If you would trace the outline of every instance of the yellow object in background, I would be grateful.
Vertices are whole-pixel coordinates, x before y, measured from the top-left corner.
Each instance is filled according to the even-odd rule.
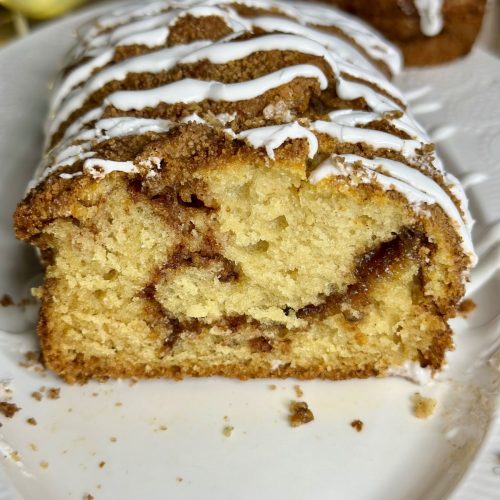
[[[23,15],[29,18],[38,20],[45,19],[59,15],[73,8],[82,3],[85,0],[0,0],[0,4],[11,10],[20,12]]]

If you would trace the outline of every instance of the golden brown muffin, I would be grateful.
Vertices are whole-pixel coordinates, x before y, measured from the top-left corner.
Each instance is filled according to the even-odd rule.
[[[466,199],[456,180],[444,172],[427,135],[407,111],[403,96],[383,75],[398,72],[401,61],[397,50],[362,24],[332,8],[317,5],[260,0],[203,2],[164,2],[126,7],[85,26],[55,92],[47,125],[47,153],[15,215],[16,236],[38,247],[46,266],[44,286],[37,291],[42,303],[38,327],[45,363],[69,382],[111,377],[172,377],[218,375],[234,377],[283,377],[340,379],[380,375],[409,363],[439,371],[453,342],[447,319],[455,314],[473,259]]]
[[[406,66],[424,66],[448,62],[469,53],[479,32],[483,18],[486,0],[325,0],[354,15],[359,16],[378,30],[391,41],[399,46],[403,53]]]

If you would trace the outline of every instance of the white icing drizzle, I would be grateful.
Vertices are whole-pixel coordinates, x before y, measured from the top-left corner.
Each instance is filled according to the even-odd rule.
[[[400,152],[406,157],[414,157],[416,149],[422,146],[421,142],[414,140],[405,140],[391,134],[375,130],[352,127],[345,125],[341,125],[332,121],[315,121],[312,125],[317,132],[326,134],[341,141],[349,143],[365,143],[377,149],[390,149]]]
[[[129,161],[121,162],[108,160],[98,159],[86,159],[83,165],[83,171],[90,174],[93,178],[101,178],[110,173],[116,171],[130,173],[135,173],[138,171],[133,162]]]
[[[188,13],[195,16],[208,15],[219,15],[233,28],[247,30],[258,28],[269,31],[298,34],[319,42],[342,57],[347,62],[352,62],[378,73],[372,62],[367,59],[360,51],[336,35],[310,28],[298,22],[279,17],[242,18],[232,9],[226,6],[227,11],[209,6],[216,1],[205,0],[204,5],[199,5],[195,8],[187,9],[185,3],[164,3],[164,8],[184,5],[184,9],[175,9],[166,13],[162,13],[150,18],[123,25],[130,17],[129,15],[117,20],[117,28],[98,37],[95,29],[89,31],[87,43],[92,47],[103,46],[102,51],[97,53],[92,60],[80,66],[70,74],[64,84],[64,88],[57,93],[57,101],[74,86],[82,82],[91,75],[92,71],[110,61],[117,46],[130,45],[135,43],[154,47],[164,44],[169,31],[168,27],[160,26],[164,23],[170,26],[176,22],[178,18]],[[325,25],[331,24],[339,27],[366,49],[372,47],[372,56],[383,60],[395,74],[401,69],[401,59],[399,53],[391,46],[384,42],[367,27],[354,20],[347,22],[345,14],[337,14],[332,16],[331,11],[329,15],[330,23],[325,23],[325,17],[317,15],[312,17],[311,21]],[[312,10],[303,6],[297,10],[298,4],[292,9],[290,5],[275,1],[273,5],[288,14],[302,19],[312,16],[304,13]],[[269,9],[270,2],[239,2]],[[109,27],[106,19],[97,21],[104,27]],[[136,13],[141,13],[144,9],[139,9]],[[159,5],[153,11],[158,11]],[[128,15],[134,12],[128,10]],[[82,57],[85,53],[77,55]]]
[[[330,120],[339,124],[354,127],[358,125],[365,125],[369,123],[383,118],[388,121],[399,130],[406,133],[415,139],[425,144],[429,144],[431,141],[428,135],[422,128],[413,118],[409,112],[405,112],[400,118],[396,118],[383,114],[358,110],[346,109],[342,109],[328,113]]]
[[[299,77],[317,79],[321,89],[327,89],[329,80],[317,66],[304,64],[288,67],[253,80],[230,84],[225,84],[215,81],[205,81],[188,78],[156,88],[140,91],[120,91],[110,95],[105,100],[105,104],[111,105],[120,110],[124,111],[154,107],[161,103],[197,103],[208,99],[219,101],[234,102],[251,99],[259,96],[272,89],[290,82]]]
[[[283,144],[286,140],[301,138],[307,139],[309,146],[309,157],[313,158],[318,150],[318,140],[313,132],[295,122],[288,124],[250,129],[238,134],[237,137],[244,139],[255,148],[265,147],[267,153],[270,158],[274,160],[275,158],[274,150]]]
[[[420,17],[420,28],[422,33],[430,37],[437,35],[442,31],[443,26],[442,5],[444,0],[414,0],[415,7],[416,7]]]
[[[219,122],[223,125],[230,123],[236,119],[237,115],[236,113],[219,113],[216,117]]]
[[[293,19],[299,20],[301,24],[316,24],[327,27],[332,26],[338,27],[359,45],[365,49],[370,56],[385,62],[394,74],[400,71],[402,64],[402,59],[398,50],[384,40],[372,28],[358,20],[332,7],[327,7],[307,2],[293,2],[262,0],[241,0],[236,3],[256,8],[266,9],[273,8]],[[201,16],[201,7],[205,8],[217,5],[226,10],[228,20],[233,19],[242,26],[247,22],[246,18],[242,18],[230,7],[236,0],[187,0],[181,1],[169,0],[162,2],[155,2],[149,6],[138,5],[134,7],[121,10],[119,14],[106,15],[97,20],[97,28],[90,30],[82,39],[88,42],[95,39],[99,36],[100,28],[108,30],[112,33],[125,25],[135,24],[132,20],[145,16],[154,17],[160,16],[162,11],[169,8],[187,10],[193,15]],[[222,15],[214,9],[209,15]],[[271,30],[286,32],[286,28],[282,30],[275,27]],[[282,22],[285,18],[279,18]]]
[[[368,145],[377,150],[385,149],[399,152],[408,165],[383,158],[368,159],[354,155],[335,155],[315,169],[310,178],[314,184],[331,175],[354,176],[362,182],[378,182],[384,189],[400,191],[416,209],[425,214],[424,204],[439,204],[454,224],[462,237],[464,249],[469,255],[473,255],[469,232],[472,225],[464,192],[454,177],[445,173],[440,159],[430,150],[421,151],[422,146],[431,144],[431,139],[405,108],[405,99],[367,55],[382,62],[395,73],[401,68],[401,58],[398,52],[364,24],[337,10],[312,3],[263,0],[173,0],[126,7],[102,18],[82,35],[82,49],[73,53],[74,60],[84,57],[90,60],[75,66],[60,84],[53,97],[48,125],[48,140],[73,113],[84,105],[90,96],[110,82],[123,81],[131,73],[158,73],[171,70],[178,65],[206,61],[212,64],[225,64],[260,52],[277,51],[292,51],[322,58],[330,69],[325,72],[313,64],[296,64],[247,81],[227,83],[186,78],[145,90],[120,90],[106,96],[101,105],[70,123],[58,144],[49,152],[37,171],[35,184],[64,167],[82,162],[82,171],[60,174],[61,179],[69,179],[84,174],[99,179],[111,172],[133,173],[146,170],[147,178],[158,174],[162,161],[144,160],[136,167],[133,162],[114,162],[97,157],[94,146],[111,138],[148,133],[163,134],[182,123],[199,123],[214,127],[214,120],[193,114],[175,122],[127,116],[128,112],[154,108],[161,104],[198,103],[205,101],[240,102],[255,98],[300,78],[316,79],[322,92],[334,85],[337,96],[345,101],[364,99],[369,110],[342,109],[330,111],[327,119],[298,122],[285,102],[272,103],[263,110],[263,118],[283,123],[246,130],[223,129],[230,138],[244,140],[252,147],[265,149],[270,159],[275,159],[275,150],[289,140],[304,139],[308,142],[308,157],[313,158],[318,150],[318,136],[325,134],[342,142]],[[171,28],[178,20],[187,15],[195,17],[215,16],[223,20],[233,33],[217,41],[201,40],[182,45],[164,47]],[[111,63],[117,47],[136,43],[145,45],[153,50],[117,63]],[[275,13],[250,17],[240,16],[231,4],[236,3],[276,11],[288,17],[281,17]],[[433,175],[438,172],[460,203],[464,218],[446,192],[431,178],[420,172],[418,167]],[[395,134],[372,129],[369,124],[383,119],[410,138],[404,139]],[[236,113],[221,113],[215,117],[223,128],[237,118]],[[414,112],[429,112],[437,109],[435,102],[416,106]],[[236,40],[240,35],[257,29],[264,31],[262,35]],[[109,105],[124,116],[103,118]],[[417,89],[411,97],[417,100],[431,89]],[[352,165],[359,162],[363,165],[362,173]],[[344,35],[356,42],[357,46],[345,41]]]
[[[303,53],[323,57],[329,64],[337,80],[337,92],[347,95],[350,91],[353,96],[348,98],[364,97],[374,109],[383,109],[387,99],[383,99],[384,103],[379,103],[380,96],[368,87],[364,85],[349,83],[340,78],[340,71],[354,77],[361,78],[383,88],[397,99],[402,100],[402,94],[376,71],[364,69],[361,72],[357,66],[340,61],[328,47],[332,44],[327,34],[316,38],[326,39],[329,44],[325,46],[318,42],[298,35],[282,34],[273,34],[239,42],[231,42],[231,37],[227,37],[219,42],[198,41],[185,45],[178,45],[129,59],[104,69],[88,80],[82,88],[77,88],[68,95],[68,91],[75,86],[76,82],[80,81],[88,70],[99,66],[96,62],[87,63],[85,71],[75,70],[58,89],[53,99],[51,108],[55,109],[64,101],[53,120],[48,133],[54,133],[73,111],[81,107],[89,96],[109,82],[124,80],[129,73],[139,73],[144,72],[157,73],[171,69],[177,64],[185,64],[194,63],[205,59],[215,64],[221,64],[243,58],[257,52],[276,50],[297,50]],[[270,18],[280,22],[262,24],[269,29],[278,28],[283,20],[278,18]],[[109,51],[102,56],[97,56],[96,61],[109,60]],[[287,22],[288,29],[293,23],[300,28],[297,23]],[[386,108],[394,110],[394,102]],[[306,34],[316,31],[307,28]],[[253,25],[260,26],[258,22]]]
[[[139,73],[144,72],[157,73],[168,70],[175,66],[180,58],[185,54],[191,53],[201,47],[205,46],[212,42],[206,41],[197,41],[187,45],[178,45],[168,48],[148,53],[142,56],[130,58],[106,68],[87,81],[82,88],[75,89],[72,93],[68,95],[68,91],[75,86],[75,82],[80,78],[80,74],[76,75],[77,71],[69,75],[69,77],[58,89],[52,100],[52,105],[53,109],[57,108],[61,103],[64,98],[65,100],[64,106],[59,111],[62,120],[66,119],[72,111],[82,106],[88,96],[93,92],[98,90],[111,81],[120,81],[125,79],[129,73]],[[96,67],[101,66],[98,63]]]

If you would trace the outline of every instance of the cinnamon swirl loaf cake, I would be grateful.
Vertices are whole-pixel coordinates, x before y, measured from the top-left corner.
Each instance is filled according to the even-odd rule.
[[[486,0],[327,0],[350,13],[361,17],[377,29],[392,42],[397,44],[403,52],[405,64],[411,66],[423,66],[447,62],[467,54],[471,49],[480,30],[485,8]]]
[[[430,139],[407,110],[404,97],[386,78],[400,70],[400,53],[363,23],[334,9],[309,2],[298,3],[263,0],[160,1],[124,7],[84,27],[54,93],[47,128],[47,153],[14,217],[17,236],[37,247],[46,266],[38,327],[45,364],[70,382],[109,377],[171,377],[219,375],[234,377],[284,377],[341,379],[382,375],[410,362],[439,371],[453,342],[447,319],[454,315],[474,258],[466,198],[455,178],[445,172]]]

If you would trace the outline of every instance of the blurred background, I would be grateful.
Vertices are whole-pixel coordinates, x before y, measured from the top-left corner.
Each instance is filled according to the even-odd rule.
[[[93,5],[109,3],[130,3],[130,0],[116,1],[104,0],[0,0],[0,47],[22,36],[26,36],[30,31],[40,28],[55,18],[70,14],[77,9],[87,8]],[[479,39],[479,44],[500,56],[500,0],[488,0],[487,10],[484,20],[482,33]]]

